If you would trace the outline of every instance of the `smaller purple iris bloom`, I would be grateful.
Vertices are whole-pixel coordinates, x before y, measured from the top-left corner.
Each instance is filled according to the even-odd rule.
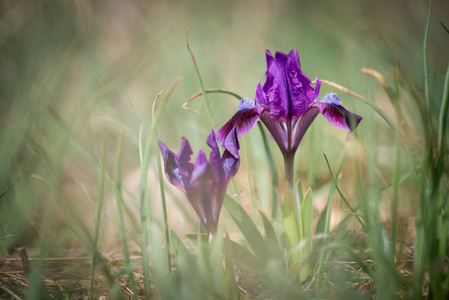
[[[286,178],[292,183],[293,176],[292,172],[294,155],[305,133],[318,114],[321,113],[334,127],[351,132],[356,128],[363,118],[348,111],[341,105],[341,99],[334,93],[325,95],[322,100],[318,101],[321,83],[317,78],[314,88],[310,79],[301,71],[299,58],[296,48],[288,54],[277,52],[274,57],[267,49],[266,54],[267,65],[266,82],[262,85],[258,84],[254,100],[248,99],[242,99],[237,112],[222,128],[217,131],[217,137],[221,145],[233,154],[237,152],[235,139],[249,131],[256,122],[261,120],[277,143],[283,155],[286,166]]]
[[[190,162],[190,158],[193,153],[187,139],[183,138],[182,139],[180,152],[176,154],[172,151],[160,140],[159,143],[164,162],[166,176],[170,183],[186,194],[189,201],[193,207],[209,233],[214,235],[217,230],[218,219],[228,185],[233,176],[237,173],[240,161],[238,154],[233,156],[227,149],[221,157],[213,129],[207,139],[207,143],[211,150],[209,162],[207,160],[204,151],[200,150],[197,155],[195,163]],[[238,142],[232,149],[239,150]],[[234,140],[237,141],[236,135]]]

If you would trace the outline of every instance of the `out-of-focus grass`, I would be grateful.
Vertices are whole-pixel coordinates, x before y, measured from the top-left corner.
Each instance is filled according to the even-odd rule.
[[[222,88],[253,99],[257,83],[264,80],[266,49],[285,52],[297,47],[303,71],[311,78],[315,76],[338,83],[355,91],[371,100],[394,120],[394,107],[376,79],[359,71],[363,67],[374,68],[386,76],[390,83],[398,85],[402,110],[409,123],[418,155],[424,150],[424,132],[414,94],[423,100],[422,44],[427,8],[427,2],[351,1],[252,1],[223,2],[209,1],[3,1],[0,6],[0,193],[16,182],[0,199],[0,228],[1,250],[5,253],[15,246],[39,247],[41,257],[48,257],[49,253],[80,245],[80,240],[93,236],[102,167],[99,162],[106,144],[104,168],[112,175],[116,166],[115,152],[118,137],[124,129],[121,164],[124,201],[139,220],[139,135],[141,124],[146,131],[151,123],[152,103],[159,91],[168,88],[175,78],[182,76],[183,80],[172,95],[158,124],[158,134],[170,148],[178,149],[181,136],[187,136],[195,151],[206,146],[204,142],[211,126],[200,97],[189,105],[200,111],[201,115],[182,109],[182,103],[201,89],[184,43],[186,32],[190,32],[189,40],[206,88]],[[342,150],[348,153],[341,170],[338,184],[348,201],[368,213],[376,212],[373,218],[389,231],[391,188],[379,189],[392,181],[396,142],[393,131],[369,108],[354,98],[339,92],[345,107],[365,117],[350,143],[345,143],[345,133],[335,130],[320,115],[302,142],[297,159],[296,173],[305,188],[313,184],[315,216],[324,208],[332,181],[321,151],[326,154],[332,168],[336,168]],[[268,168],[260,134],[255,130],[244,137],[246,150],[236,184],[243,205],[250,212],[249,177],[258,208],[269,215],[271,207],[271,181]],[[448,35],[437,22],[449,23],[449,4],[444,1],[435,1],[429,34],[428,55],[432,115],[438,116],[449,49]],[[418,207],[418,190],[411,175],[398,186],[398,239],[411,242],[414,217]],[[185,198],[169,186],[167,193],[169,224],[179,235],[196,230],[197,221]],[[103,215],[100,227],[100,250],[119,239],[119,229],[111,219],[117,220],[113,188],[106,184],[104,209],[113,216]],[[236,110],[237,102],[231,95],[209,94],[208,98],[217,123],[223,125]],[[153,212],[160,229],[164,226],[161,217],[160,198],[154,147],[151,151],[148,179]],[[401,147],[399,166],[401,177],[413,170],[412,160]],[[339,200],[334,202],[331,227],[345,217],[345,206]],[[280,154],[273,142],[268,141],[281,177],[283,172]],[[232,220],[223,212],[221,223],[232,232]],[[323,85],[322,95],[335,89]],[[131,234],[138,235],[129,223]],[[360,197],[371,201],[359,203]]]

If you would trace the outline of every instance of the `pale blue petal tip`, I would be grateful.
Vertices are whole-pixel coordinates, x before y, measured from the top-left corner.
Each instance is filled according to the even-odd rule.
[[[227,178],[229,174],[231,169],[235,163],[235,159],[233,158],[228,158],[224,160],[223,164],[223,168],[225,172],[225,177]]]
[[[341,98],[340,98],[334,93],[329,93],[325,95],[320,102],[328,104],[341,105]]]
[[[173,174],[177,181],[178,180],[184,187],[184,185],[182,178],[182,174],[181,176],[180,172],[178,168],[170,168],[171,173]]]
[[[255,101],[251,99],[247,98],[242,98],[238,107],[239,110],[244,110],[251,109],[256,107]]]

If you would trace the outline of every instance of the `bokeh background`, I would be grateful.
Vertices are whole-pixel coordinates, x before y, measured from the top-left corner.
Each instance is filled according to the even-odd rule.
[[[416,143],[420,143],[421,126],[418,107],[411,96],[414,90],[423,90],[422,47],[429,1],[329,1],[172,1],[84,1],[15,1],[1,0],[0,8],[0,192],[7,191],[0,199],[0,233],[4,252],[15,245],[49,245],[54,249],[79,245],[72,232],[84,228],[92,228],[99,187],[102,153],[106,147],[105,167],[113,175],[117,141],[123,129],[125,134],[122,162],[122,176],[130,211],[138,216],[138,189],[140,174],[138,143],[142,125],[144,138],[152,121],[151,114],[153,102],[160,90],[166,90],[179,76],[183,79],[172,95],[157,126],[158,135],[172,150],[179,151],[181,137],[188,138],[195,153],[206,146],[205,141],[212,127],[201,97],[189,104],[198,114],[181,108],[188,98],[201,90],[186,44],[186,32],[206,88],[219,88],[253,99],[257,83],[263,81],[266,68],[265,50],[287,52],[297,47],[305,74],[338,83],[362,95],[380,107],[390,118],[395,119],[392,106],[377,79],[360,71],[363,67],[376,69],[401,90],[401,103],[408,120],[415,125]],[[343,150],[348,152],[341,174],[341,185],[352,204],[357,202],[355,165],[367,179],[366,187],[379,186],[390,180],[395,142],[393,133],[386,123],[364,103],[331,87],[323,86],[322,92],[338,92],[346,108],[365,117],[351,141],[346,142],[346,134],[335,129],[319,116],[302,143],[297,158],[297,177],[302,180],[303,188],[314,187],[317,214],[322,209],[331,180],[322,152],[326,153],[332,165],[336,165]],[[236,181],[245,207],[271,212],[270,176],[259,133],[254,130],[243,139],[241,170]],[[449,26],[449,1],[434,0],[428,45],[428,59],[433,111],[438,112],[449,51],[448,35],[438,21]],[[167,184],[169,225],[181,234],[196,231],[197,220],[184,196]],[[238,102],[229,95],[209,94],[209,98],[216,124],[223,125],[236,111]],[[149,183],[155,218],[160,221],[160,201],[156,162],[157,148],[153,147],[149,173]],[[416,190],[411,181],[402,185],[400,212],[407,220],[413,219]],[[106,215],[101,229],[106,243],[116,240],[118,230]],[[114,216],[115,201],[112,188],[107,182],[105,211]],[[282,160],[274,142],[269,142],[281,179],[283,170]],[[404,158],[401,162],[404,174],[411,169],[410,161]],[[389,209],[388,190],[385,195],[385,211]],[[248,189],[252,185],[253,197]],[[337,208],[335,222],[339,220]]]

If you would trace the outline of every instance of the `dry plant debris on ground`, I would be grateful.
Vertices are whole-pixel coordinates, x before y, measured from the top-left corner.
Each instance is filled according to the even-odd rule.
[[[52,299],[88,299],[90,293],[91,275],[91,258],[84,249],[69,249],[59,255],[45,259],[41,259],[30,257],[27,262],[23,255],[23,251],[28,252],[23,247],[0,260],[0,299],[26,299],[29,288],[28,272],[42,262],[43,269],[42,284]],[[356,263],[349,260],[331,259],[326,263],[328,270],[324,275],[325,286],[323,288],[329,296],[336,295],[332,272],[339,273],[343,268],[349,279],[345,284],[345,288],[352,289],[362,295],[370,295],[375,300],[376,287],[374,282]],[[252,299],[278,299],[276,293],[266,287],[257,275],[240,264],[236,264],[236,276],[239,294],[248,296]],[[100,299],[113,299],[132,298],[132,294],[125,276],[119,276],[115,281],[117,285],[116,290],[112,289],[100,270],[96,270],[93,288],[95,294]],[[398,250],[398,268],[406,280],[413,280],[413,247],[402,245]],[[119,272],[124,266],[120,253],[116,252],[102,256],[113,273]],[[144,296],[143,270],[137,269],[133,272],[140,293],[139,298]],[[303,289],[307,292],[313,292],[313,284],[316,279],[315,274],[311,274],[303,285]],[[400,287],[397,294],[399,299],[403,299],[407,292],[406,287]],[[132,260],[138,263],[142,257],[137,253],[133,253]],[[374,261],[367,259],[363,262],[370,267],[374,267]],[[152,287],[152,295],[158,299],[156,290]],[[37,250],[30,249],[28,253],[37,253]],[[423,289],[423,297],[426,298],[426,289]]]

